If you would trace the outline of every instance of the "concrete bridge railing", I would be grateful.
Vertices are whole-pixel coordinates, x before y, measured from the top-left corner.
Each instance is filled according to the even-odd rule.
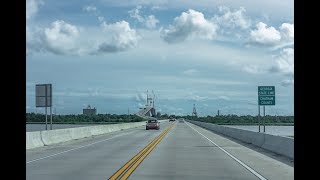
[[[26,132],[26,149],[30,149],[60,143],[73,140],[85,138],[93,136],[105,134],[126,129],[135,128],[146,125],[146,120],[141,122],[123,123],[119,124],[101,125],[82,127],[51,130],[44,131]],[[162,122],[167,120],[158,120]]]
[[[228,127],[218,125],[210,123],[207,123],[198,121],[186,120],[189,122],[217,133],[225,135],[241,141],[244,142],[251,144],[278,154],[294,159],[294,140],[293,138],[278,136],[262,133],[239,129]]]
[[[125,123],[118,124],[104,125],[100,125],[84,127],[73,128],[61,129],[43,131],[27,132],[26,133],[26,149],[30,149],[45,146],[59,143],[73,140],[78,139],[109,133],[117,131],[124,129],[134,128],[142,126],[146,124],[146,120],[141,122]]]

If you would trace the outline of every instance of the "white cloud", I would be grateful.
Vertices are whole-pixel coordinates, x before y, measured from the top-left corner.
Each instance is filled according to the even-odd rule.
[[[139,37],[135,30],[130,28],[129,22],[124,21],[120,21],[115,23],[107,24],[104,20],[102,24],[102,29],[93,28],[93,32],[90,28],[81,28],[71,24],[67,23],[62,20],[58,20],[53,22],[52,22],[50,26],[46,28],[39,28],[39,27],[31,29],[28,27],[26,27],[27,39],[27,55],[36,52],[49,52],[60,55],[87,55],[94,55],[100,54],[106,52],[110,53],[115,52],[125,51],[132,48],[136,47]],[[94,32],[95,33],[88,37],[80,36],[80,34],[86,34]]]
[[[271,26],[272,27],[266,27],[268,26],[264,23],[260,22],[256,25],[257,30],[251,30],[249,44],[267,46],[274,46],[277,48],[275,49],[280,48],[284,46],[291,45],[293,44],[294,40],[294,24],[284,23],[279,27],[279,30],[278,30]]]
[[[38,7],[43,4],[42,0],[26,0],[26,18],[27,20],[33,17],[38,11]]]
[[[37,27],[31,28],[27,26],[26,29],[26,35],[27,55],[33,54],[35,52],[50,52],[56,54],[78,54],[80,50],[79,45],[77,41],[80,36],[79,28],[74,25],[67,23],[62,20],[58,20],[53,22],[52,22],[50,27],[44,28]]]
[[[38,35],[41,34],[41,30],[37,28],[32,28],[28,26],[26,26],[26,54],[27,56],[33,54],[34,52],[38,52],[42,50],[40,49],[43,49],[42,45],[42,41],[40,36]]]
[[[151,15],[147,17],[145,21],[146,21],[145,24],[147,28],[151,29],[155,28],[157,23],[159,23],[159,20],[154,17],[156,16],[153,15]]]
[[[101,23],[105,21],[104,17],[100,16],[98,16],[99,23],[100,21]]]
[[[136,8],[129,11],[128,10],[130,17],[131,17],[138,20],[140,22],[144,22],[144,18],[140,15],[140,9],[143,7],[140,5],[139,4]]]
[[[276,73],[280,73],[284,75],[287,79],[283,80],[281,83],[281,85],[286,87],[294,84],[294,49],[292,48],[284,48],[280,53],[280,55],[275,58],[275,62],[273,66],[268,70],[271,72]],[[289,79],[288,77],[289,75]]]
[[[244,66],[243,69],[244,71],[252,74],[258,74],[266,71],[260,68],[262,67],[260,67],[256,65],[247,65],[249,66]]]
[[[185,98],[189,100],[200,101],[204,101],[208,99],[209,98],[197,95],[191,94],[189,95],[187,95],[189,96]]]
[[[219,96],[218,99],[226,100],[230,100],[230,98],[226,96]]]
[[[224,13],[223,15],[219,16],[215,16],[213,19],[214,22],[218,24],[222,27],[230,28],[233,29],[237,28],[246,29],[250,27],[251,25],[251,20],[243,14],[247,11],[246,10],[244,7],[241,7],[237,10],[231,11],[230,8],[224,6],[220,6],[219,9],[220,12]]]
[[[283,23],[280,27],[281,36],[283,40],[283,41],[287,41],[292,42],[294,41],[294,25],[292,24],[287,23]]]
[[[114,52],[125,51],[132,48],[136,47],[138,42],[139,37],[135,29],[131,29],[129,23],[125,21],[122,21],[111,24],[108,24],[104,22],[102,23],[103,30],[107,37],[108,36],[112,38],[104,42],[99,45],[98,52],[109,52],[107,53]]]
[[[281,83],[281,85],[286,87],[294,84],[294,79],[285,79],[287,80],[283,80]]]
[[[137,102],[141,102],[145,103],[146,101],[146,94],[144,93],[138,93],[137,95],[136,93],[135,99]]]
[[[74,25],[69,24],[65,22],[62,20],[58,20],[51,23],[51,27],[47,28],[44,29],[42,42],[47,51],[49,51],[56,54],[68,54],[73,52],[77,50],[77,45],[75,41],[76,41],[79,36],[79,32],[78,28]]]
[[[276,57],[275,62],[275,64],[268,70],[271,72],[281,73],[285,75],[289,75],[293,76],[294,72],[294,49],[292,48],[286,48],[281,51],[279,56]]]
[[[294,5],[292,0],[281,0],[283,1],[275,0],[262,1],[242,0],[237,1],[233,0],[225,0],[221,1],[213,0],[202,0],[198,1],[192,0],[151,0],[153,1],[147,0],[123,0],[119,1],[109,0],[103,0],[104,4],[111,5],[121,7],[127,7],[134,6],[138,4],[145,5],[143,6],[148,6],[155,9],[159,7],[168,7],[174,9],[183,9],[191,7],[199,9],[205,9],[203,8],[212,9],[222,5],[234,8],[239,8],[237,7],[243,6],[252,12],[259,13],[263,12],[269,14],[276,15],[280,17],[285,15],[288,16],[288,13],[292,13],[289,15],[293,16]]]
[[[157,23],[159,23],[159,20],[153,15],[145,16],[144,18],[141,14],[140,16],[140,9],[142,9],[142,6],[140,5],[139,4],[136,8],[129,11],[128,10],[130,17],[131,17],[135,19],[139,22],[144,24],[147,28],[151,29],[155,28]]]
[[[176,43],[181,42],[187,39],[188,37],[193,36],[200,37],[200,38],[212,40],[216,35],[217,25],[205,19],[203,13],[190,9],[186,12],[183,12],[180,16],[175,18],[174,21],[173,25],[170,25],[168,29],[165,29],[161,31],[161,36],[163,40],[169,43]]]
[[[191,69],[181,72],[186,75],[193,75],[198,72],[198,71],[194,69]]]
[[[96,7],[92,5],[88,5],[88,6],[83,7],[83,10],[89,12],[93,12],[97,10],[97,8]]]
[[[37,37],[35,32],[33,31],[37,31],[30,25],[31,18],[32,19],[38,11],[39,6],[45,4],[41,1],[43,0],[27,0],[26,3],[26,21],[27,19],[26,28],[26,54],[27,56],[31,54],[35,51],[39,51],[41,48],[38,44],[40,43],[35,43],[33,42],[38,42],[40,41],[39,37]]]
[[[162,6],[155,5],[151,7],[151,10],[155,11],[156,10],[163,10],[168,9],[166,7]]]
[[[145,79],[143,80],[157,82],[163,84],[170,84],[174,83],[177,86],[184,86],[192,84],[194,86],[209,86],[213,85],[217,86],[224,85],[228,86],[229,84],[230,86],[237,85],[247,85],[248,83],[247,81],[243,81],[226,79],[216,79],[213,77],[203,77],[199,78],[189,77],[183,77],[168,75],[163,75],[159,76],[155,75],[149,75],[143,78]]]
[[[259,22],[256,26],[257,29],[250,32],[250,40],[253,44],[264,45],[275,45],[280,42],[281,38],[280,32],[278,31],[273,27],[267,27],[267,25],[261,22]]]

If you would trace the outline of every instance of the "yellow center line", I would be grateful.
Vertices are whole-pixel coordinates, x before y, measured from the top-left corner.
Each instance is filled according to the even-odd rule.
[[[170,127],[171,128],[167,131],[165,133],[161,138],[156,141],[157,142],[153,144],[152,147],[147,150],[146,153],[143,154],[142,157],[137,160],[136,163],[133,164],[123,175],[120,179],[121,180],[126,180],[133,172],[141,163],[146,157],[156,146],[165,136],[169,131],[172,128]]]
[[[155,140],[161,137],[165,131],[162,133],[152,141],[144,148],[136,155],[130,160],[121,168],[112,176],[111,175],[110,180],[112,179],[112,180],[117,178],[119,176],[133,163],[139,158],[140,158],[143,153],[150,147],[151,147],[154,142],[155,144]]]
[[[142,156],[142,154],[146,152],[148,148],[149,149],[156,141],[156,140],[160,138],[168,129],[167,129],[156,138],[152,141],[142,150],[128,162],[121,168],[112,176],[109,179],[115,180],[116,179],[129,167],[138,159]]]
[[[113,180],[115,180],[116,179],[134,162],[144,153],[146,149],[148,149],[150,145],[154,143],[154,141],[152,141],[137,154],[131,159],[123,166],[113,175],[108,179]],[[159,138],[158,136],[157,138]]]
[[[155,146],[155,145],[159,143],[162,139],[172,127],[174,125],[172,125],[165,130],[153,140],[137,154],[123,166],[115,173],[108,179],[110,180],[114,180],[118,179],[121,175],[122,174],[124,174],[131,166],[135,165],[136,162],[147,152],[149,152],[148,155],[151,151]],[[149,151],[149,150],[151,147],[152,149]],[[129,174],[130,175],[133,171]],[[141,163],[140,161],[139,165]],[[146,157],[145,155],[144,158]],[[160,141],[158,141],[159,139]]]

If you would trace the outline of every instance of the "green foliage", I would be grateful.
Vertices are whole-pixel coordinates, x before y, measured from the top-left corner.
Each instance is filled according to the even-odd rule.
[[[256,116],[247,115],[241,116],[229,114],[229,115],[210,116],[202,117],[197,117],[188,115],[186,116],[175,116],[178,118],[184,118],[186,119],[199,121],[212,123],[219,124],[258,124],[258,117]],[[264,117],[260,116],[260,122],[261,124],[264,120],[266,124],[293,124],[294,122],[294,116],[273,116],[267,115]],[[166,117],[174,117],[171,115],[166,115]],[[164,118],[164,115],[161,115],[161,118]]]
[[[199,117],[194,120],[213,123],[218,124],[257,124],[259,123],[258,118],[257,116],[245,115],[247,116],[228,115],[219,115],[221,116],[217,116],[211,117],[212,116],[203,117]],[[264,117],[260,117],[260,122],[263,122],[263,120],[266,124],[271,123],[294,123],[294,116],[272,116],[268,115]]]
[[[135,122],[144,121],[144,119],[138,116],[134,115],[125,115],[107,114],[87,115],[82,115],[84,114],[79,115],[75,115],[71,114],[73,115],[53,115],[53,119],[54,123],[106,123],[131,122]],[[44,114],[26,113],[26,122],[36,122],[41,123],[45,122],[45,116]],[[48,116],[48,123],[50,120],[50,116]]]

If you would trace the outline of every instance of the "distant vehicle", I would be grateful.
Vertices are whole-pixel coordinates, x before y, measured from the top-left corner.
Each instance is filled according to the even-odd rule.
[[[184,122],[184,120],[185,119],[181,118],[179,120],[180,124],[182,122]]]
[[[174,118],[170,118],[169,121],[169,122],[174,121],[176,120]]]
[[[146,126],[146,130],[153,129],[159,130],[160,128],[160,122],[157,120],[148,120]]]

